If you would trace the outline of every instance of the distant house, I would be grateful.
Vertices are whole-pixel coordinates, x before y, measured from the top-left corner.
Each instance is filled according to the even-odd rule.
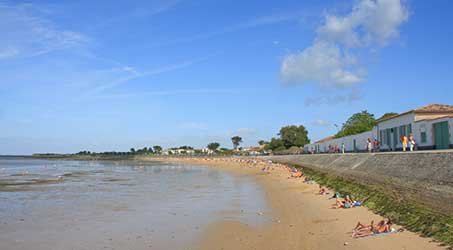
[[[249,147],[241,148],[241,149],[239,153],[241,154],[250,155],[261,155],[265,153],[264,150],[264,146],[257,146],[255,147],[251,146],[253,147]]]
[[[329,137],[311,144],[305,145],[304,152],[327,153],[331,147],[341,148],[343,144],[347,152],[358,152],[366,150],[366,141],[369,139],[373,140],[376,139],[380,141],[380,149],[384,151],[397,151],[402,149],[401,137],[405,135],[407,136],[414,135],[418,150],[429,149],[444,149],[453,148],[453,106],[449,105],[431,104],[393,116],[378,120],[376,125],[372,130],[360,134],[352,135],[340,138]]]
[[[209,155],[214,154],[214,151],[206,147],[206,148],[201,149],[202,153],[205,154]]]
[[[186,149],[172,148],[170,149],[166,149],[162,151],[162,155],[193,155],[195,154],[195,150],[191,149]]]

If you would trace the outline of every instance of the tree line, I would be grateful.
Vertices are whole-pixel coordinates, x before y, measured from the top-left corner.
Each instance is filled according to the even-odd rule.
[[[302,125],[289,125],[281,128],[277,136],[272,138],[268,141],[263,140],[257,141],[261,148],[261,152],[268,151],[280,151],[300,149],[311,142],[308,136],[308,130]],[[354,114],[350,117],[342,125],[338,132],[333,136],[337,138],[357,134],[371,130],[376,125],[379,120],[398,115],[397,113],[387,113],[378,119],[375,119],[374,115],[365,110]],[[184,154],[190,151],[195,154],[200,155],[208,153],[212,153],[224,155],[231,155],[240,150],[240,145],[243,141],[242,137],[236,135],[230,138],[234,149],[229,149],[221,146],[219,142],[211,142],[205,147],[211,151],[209,152],[204,151],[206,150],[196,149],[190,146],[171,147],[169,153],[176,150]],[[118,152],[114,151],[97,153],[88,151],[81,151],[75,155],[104,155],[117,156],[132,155],[161,154],[163,150],[161,146],[156,145],[151,147],[146,147],[139,149],[132,148],[126,152]]]
[[[141,149],[138,149],[132,148],[128,151],[124,152],[125,151],[110,151],[102,152],[82,151],[75,154],[77,155],[101,155],[116,156],[137,155],[156,154],[160,154],[163,150],[161,146],[157,145],[156,145],[152,147],[145,147]]]

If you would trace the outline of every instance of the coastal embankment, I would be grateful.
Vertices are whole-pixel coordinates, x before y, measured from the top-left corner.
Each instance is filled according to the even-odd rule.
[[[411,230],[453,245],[453,151],[430,151],[428,152],[397,153],[355,154],[329,154],[282,156],[272,156],[266,158],[273,161],[303,167],[304,171],[314,177],[319,183],[324,184],[345,193],[351,193],[360,197],[366,197],[368,201],[367,205],[370,209],[403,225]]]
[[[350,249],[354,250],[375,249],[446,249],[445,245],[428,237],[422,237],[418,234],[407,230],[394,234],[358,239],[351,238],[351,232],[358,221],[369,224],[373,220],[377,222],[385,218],[372,212],[366,207],[358,207],[350,209],[331,209],[331,205],[335,203],[335,199],[329,199],[333,191],[328,195],[318,195],[319,188],[316,183],[306,183],[303,178],[288,178],[290,174],[285,164],[271,163],[265,160],[241,157],[242,158],[164,158],[159,160],[183,162],[219,168],[232,173],[253,176],[258,184],[262,187],[271,210],[270,214],[262,214],[271,218],[271,223],[259,226],[250,225],[231,220],[223,220],[210,225],[203,236],[195,245],[195,249],[236,249],[331,249]],[[272,158],[284,162],[289,160],[284,158]],[[395,229],[403,228],[400,225],[394,225]],[[296,156],[293,160],[297,160]]]

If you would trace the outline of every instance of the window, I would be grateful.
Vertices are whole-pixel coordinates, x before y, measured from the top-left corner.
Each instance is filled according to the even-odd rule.
[[[407,129],[408,135],[411,135],[412,133],[412,124],[408,124],[410,125],[407,125]]]
[[[427,136],[426,132],[421,132],[421,143],[426,143],[427,141]]]

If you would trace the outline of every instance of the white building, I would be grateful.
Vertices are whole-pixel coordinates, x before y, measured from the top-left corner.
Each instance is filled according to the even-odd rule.
[[[418,150],[429,149],[444,149],[453,148],[453,106],[447,105],[432,104],[419,108],[394,116],[378,120],[376,126],[370,131],[355,135],[339,138],[330,137],[304,146],[304,152],[325,153],[335,151],[341,151],[344,144],[345,152],[355,152],[366,151],[368,138],[373,142],[376,138],[380,143],[380,149],[383,151],[395,151],[402,150],[401,137],[405,135],[408,136],[412,135],[415,139]]]

